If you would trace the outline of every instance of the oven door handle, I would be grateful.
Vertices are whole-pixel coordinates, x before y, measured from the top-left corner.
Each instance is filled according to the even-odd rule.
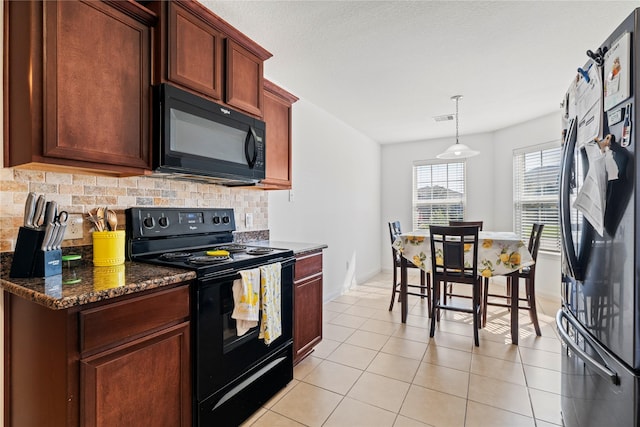
[[[604,362],[604,359],[597,347],[597,343],[590,337],[588,333],[577,321],[574,317],[567,314],[564,310],[560,309],[556,315],[556,325],[561,339],[577,357],[600,375],[610,380],[613,385],[620,385],[620,380],[618,374],[607,366],[606,364],[600,363],[579,347],[564,329],[562,322],[563,318],[574,327],[577,333],[582,336],[584,340],[600,357]]]
[[[229,268],[227,269],[207,274],[202,277],[208,280],[213,278],[218,279],[222,277],[227,276],[239,278],[239,270],[235,268]],[[295,263],[295,257],[280,257],[268,261],[263,263],[257,264],[250,267],[251,268],[255,268],[273,263],[280,262],[283,268],[287,267],[294,263]]]

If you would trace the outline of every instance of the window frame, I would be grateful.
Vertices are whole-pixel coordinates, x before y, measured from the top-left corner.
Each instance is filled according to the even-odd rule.
[[[539,251],[560,254],[560,237],[559,186],[559,177],[562,154],[562,145],[560,139],[549,142],[525,147],[513,150],[513,224],[514,232],[520,236],[524,241],[528,241],[530,234],[530,228],[526,224],[535,222],[523,217],[523,205],[536,203],[542,205],[552,203],[556,206],[553,215],[547,216],[546,220],[542,221],[545,225],[541,239]],[[540,194],[523,195],[525,185],[524,180],[524,160],[518,160],[526,155],[538,153],[541,158],[540,167],[551,166],[544,163],[543,151],[556,150],[558,164],[558,185],[555,194],[545,194],[544,188]],[[555,223],[549,220],[555,214]]]
[[[414,230],[426,229],[429,224],[448,225],[448,220],[463,220],[467,201],[466,167],[467,169],[466,159],[452,160],[429,159],[427,160],[414,161],[412,167],[412,225]],[[458,199],[431,199],[431,201],[418,200],[417,194],[418,188],[417,189],[418,168],[428,166],[433,172],[433,167],[439,165],[449,165],[451,164],[460,164],[462,169],[462,179],[460,180],[462,185],[462,196]],[[459,204],[461,208],[461,217],[453,217],[449,216],[447,211],[447,217],[441,221],[433,221],[433,217],[426,223],[423,221],[418,220],[419,216],[417,210],[419,206],[435,206],[440,204],[444,205],[453,206]],[[448,171],[447,173],[447,181],[449,181]],[[434,181],[432,176],[431,182]]]

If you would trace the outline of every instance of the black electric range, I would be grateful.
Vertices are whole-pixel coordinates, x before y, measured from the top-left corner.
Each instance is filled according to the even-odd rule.
[[[126,209],[127,229],[127,253],[131,260],[159,265],[189,269],[198,273],[191,287],[191,312],[193,387],[193,414],[194,426],[237,426],[293,379],[293,285],[295,258],[292,250],[233,243],[235,224],[233,209],[136,207]],[[234,283],[240,279],[240,270],[251,269],[271,264],[280,264],[279,310],[281,321],[281,335],[267,345],[260,337],[259,326],[251,328],[248,332],[238,335],[236,320],[233,316],[234,302]]]

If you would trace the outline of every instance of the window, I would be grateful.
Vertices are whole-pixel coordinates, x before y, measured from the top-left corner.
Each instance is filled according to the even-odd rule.
[[[559,201],[559,180],[561,148],[557,142],[520,150],[514,151],[514,220],[515,232],[528,241],[532,226],[536,222],[544,224],[544,228],[540,243],[540,249],[555,252],[560,252]]]
[[[413,230],[426,229],[430,224],[441,225],[447,225],[450,220],[462,221],[464,217],[465,189],[465,163],[460,161],[454,162],[431,161],[414,163],[413,172]]]

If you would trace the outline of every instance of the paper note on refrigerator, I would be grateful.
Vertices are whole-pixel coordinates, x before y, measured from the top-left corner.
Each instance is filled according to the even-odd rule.
[[[584,146],[589,163],[589,168],[581,188],[574,202],[573,207],[579,210],[600,236],[603,236],[604,230],[604,216],[606,205],[607,171],[606,173],[605,157],[597,144],[590,143]]]

